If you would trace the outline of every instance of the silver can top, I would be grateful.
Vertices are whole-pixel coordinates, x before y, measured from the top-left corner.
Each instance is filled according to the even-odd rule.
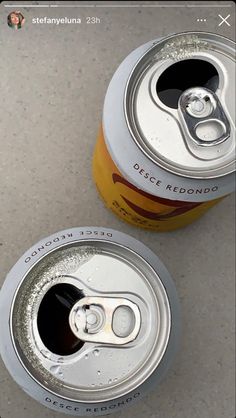
[[[127,84],[124,99],[124,106],[126,119],[131,135],[143,152],[158,165],[173,173],[191,178],[216,178],[232,173],[235,169],[235,43],[230,40],[219,35],[201,32],[191,32],[174,35],[154,43],[136,64],[131,73]]]
[[[17,289],[12,307],[11,318],[11,329],[13,341],[20,360],[27,371],[36,381],[56,395],[73,401],[86,402],[102,402],[117,398],[137,388],[151,375],[161,362],[168,345],[171,329],[171,308],[166,290],[159,275],[145,259],[132,249],[117,243],[104,240],[89,240],[85,239],[58,247],[46,254],[28,270]]]

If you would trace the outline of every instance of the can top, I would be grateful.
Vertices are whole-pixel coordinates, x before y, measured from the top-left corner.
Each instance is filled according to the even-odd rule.
[[[166,351],[170,336],[172,319],[169,298],[161,277],[145,259],[132,249],[112,241],[100,240],[83,240],[58,247],[47,254],[31,267],[21,282],[16,292],[11,315],[11,324],[12,336],[18,357],[29,374],[45,388],[55,394],[73,401],[88,402],[102,402],[117,398],[135,389],[147,379],[159,365]]]
[[[155,43],[142,56],[133,68],[127,83],[124,98],[124,108],[127,125],[133,138],[141,149],[153,162],[172,173],[192,178],[216,178],[232,173],[235,169],[235,43],[230,40],[219,35],[202,32],[189,32],[171,36]]]

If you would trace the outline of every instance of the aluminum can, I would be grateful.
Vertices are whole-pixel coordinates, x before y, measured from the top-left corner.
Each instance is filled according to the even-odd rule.
[[[160,40],[151,41],[133,51],[121,64],[115,73],[109,85],[105,98],[102,123],[94,153],[93,166],[93,174],[97,187],[107,206],[123,219],[132,224],[157,231],[173,230],[193,222],[224,197],[235,190],[235,43],[231,40],[216,34],[201,32],[188,32],[172,35]]]
[[[109,229],[93,227],[82,227],[65,230],[47,237],[28,250],[17,262],[8,275],[0,292],[0,354],[10,374],[26,393],[49,408],[76,416],[86,416],[105,415],[131,405],[158,384],[171,364],[178,346],[180,331],[180,320],[179,303],[174,284],[168,272],[156,255],[142,243],[123,233]]]

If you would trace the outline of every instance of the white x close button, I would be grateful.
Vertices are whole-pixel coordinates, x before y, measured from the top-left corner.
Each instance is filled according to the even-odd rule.
[[[226,17],[222,17],[219,13],[218,15],[221,20],[219,24],[218,25],[219,27],[224,23],[228,26],[230,27],[232,25],[228,22],[228,18],[229,19],[231,15],[229,13]]]

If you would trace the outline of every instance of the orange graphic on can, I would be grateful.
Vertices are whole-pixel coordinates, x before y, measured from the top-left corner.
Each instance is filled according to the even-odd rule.
[[[220,200],[220,199],[204,203],[174,201],[154,196],[139,189],[123,177],[112,160],[108,152],[104,139],[102,130],[101,129],[98,139],[95,150],[93,161],[93,175],[98,189],[105,202],[107,207],[111,209],[122,219],[134,225],[154,230],[163,231],[173,230],[191,223],[199,217]]]

